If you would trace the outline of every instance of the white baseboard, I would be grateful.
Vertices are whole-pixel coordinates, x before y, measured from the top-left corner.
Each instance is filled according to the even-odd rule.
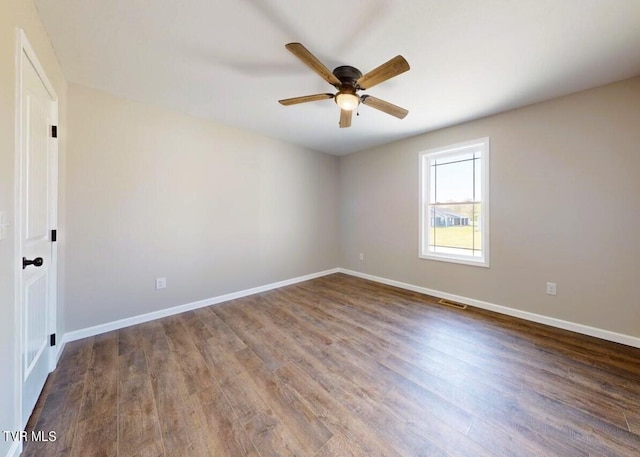
[[[336,273],[341,273],[408,290],[436,297],[443,298],[503,314],[542,324],[575,332],[634,347],[640,348],[640,338],[529,312],[419,286],[342,268],[336,268],[295,278],[206,299],[116,321],[66,333],[61,340],[55,356],[57,361],[62,353],[65,345],[69,342],[169,316],[196,309],[263,292]]]
[[[341,268],[338,268],[339,272],[349,275],[400,288],[436,297],[443,298],[487,310],[558,328],[638,348],[640,348],[640,338],[614,332],[576,323],[529,312],[444,292],[389,279]]]
[[[127,318],[74,331],[65,333],[61,341],[58,357],[62,352],[64,345],[69,342],[85,338],[162,318],[192,310],[267,291],[339,272],[338,268],[332,269],[273,283],[244,290],[177,306]]]
[[[57,343],[53,350],[54,351],[51,357],[52,361],[51,364],[52,364],[51,368],[50,372],[51,371],[57,367],[57,365],[64,350],[64,348],[68,340],[66,339],[66,335],[63,335],[63,336]]]

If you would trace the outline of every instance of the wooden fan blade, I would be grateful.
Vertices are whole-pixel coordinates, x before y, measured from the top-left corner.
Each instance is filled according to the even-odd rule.
[[[353,110],[341,110],[340,120],[339,124],[340,128],[346,128],[351,126],[351,122],[353,113]]]
[[[340,87],[341,83],[339,79],[318,59],[300,43],[290,43],[285,45],[286,48],[325,80],[330,84],[338,88]]]
[[[387,80],[407,71],[411,68],[408,63],[400,54],[385,63],[365,74],[357,80],[357,85],[362,89],[368,89]]]
[[[396,117],[402,120],[408,114],[408,110],[392,104],[383,100],[370,96],[366,95],[361,98],[362,103],[366,105]]]
[[[334,94],[326,93],[320,94],[310,95],[279,100],[279,103],[286,106],[302,103],[322,100],[334,98]]]

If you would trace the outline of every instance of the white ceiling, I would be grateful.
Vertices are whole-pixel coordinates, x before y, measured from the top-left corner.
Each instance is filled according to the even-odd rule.
[[[68,80],[142,102],[163,106],[321,151],[340,155],[640,74],[640,0],[334,0],[312,1],[268,0],[34,0]],[[330,69],[348,63],[365,73],[399,53],[408,60],[411,70],[365,92],[410,110],[403,121],[363,105],[349,129],[338,129],[339,108],[330,100],[283,107],[276,100],[335,90],[284,48],[285,43],[300,41]]]

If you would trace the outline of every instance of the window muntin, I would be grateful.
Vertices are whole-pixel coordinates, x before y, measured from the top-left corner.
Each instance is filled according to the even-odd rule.
[[[489,266],[489,213],[488,209],[489,185],[489,138],[482,139],[420,153],[421,200],[420,205],[420,257],[424,258],[476,265]]]

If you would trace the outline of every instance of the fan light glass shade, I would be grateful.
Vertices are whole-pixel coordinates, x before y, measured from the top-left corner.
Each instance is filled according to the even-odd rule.
[[[351,111],[355,109],[359,105],[360,97],[354,94],[348,93],[339,93],[335,98],[336,103],[342,110]]]

